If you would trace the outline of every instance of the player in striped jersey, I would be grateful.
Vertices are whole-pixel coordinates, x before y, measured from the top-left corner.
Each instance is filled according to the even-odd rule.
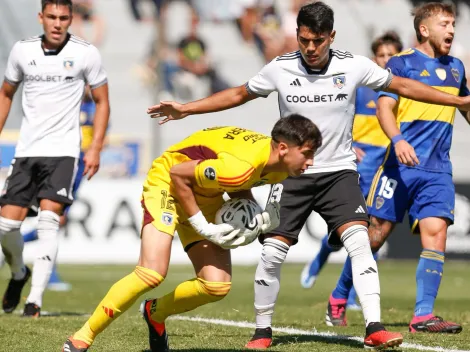
[[[358,165],[357,169],[360,176],[359,182],[363,194],[366,199],[374,176],[383,160],[389,140],[382,130],[376,117],[376,106],[378,93],[366,87],[359,87],[356,93],[356,109],[353,130],[353,143],[358,159]],[[344,269],[336,288],[331,295],[327,315],[327,325],[346,325],[345,306],[349,309],[360,309],[356,302],[356,293],[353,286],[350,292],[344,292],[344,281],[352,281],[352,277],[346,274],[350,272]],[[384,68],[390,57],[401,51],[403,47],[399,36],[394,32],[388,32],[374,40],[371,46],[374,61],[380,66]],[[331,253],[339,249],[328,245],[328,234],[323,239],[319,254],[306,265],[301,275],[301,285],[305,288],[312,288],[317,276]],[[348,257],[345,266],[350,268],[351,263]]]

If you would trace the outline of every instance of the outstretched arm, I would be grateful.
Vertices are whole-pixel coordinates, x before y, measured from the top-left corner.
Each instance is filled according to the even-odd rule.
[[[208,113],[220,111],[236,107],[256,98],[258,96],[249,93],[244,85],[238,87],[230,88],[214,94],[206,98],[185,104],[181,104],[173,101],[163,101],[158,104],[148,108],[147,113],[153,118],[164,118],[159,123],[160,125],[172,120],[178,120],[190,115]]]
[[[426,103],[440,105],[453,106],[465,111],[470,111],[470,97],[461,97],[449,94],[438,90],[418,81],[393,75],[393,78],[389,86],[385,89],[385,91],[397,94],[403,97]]]

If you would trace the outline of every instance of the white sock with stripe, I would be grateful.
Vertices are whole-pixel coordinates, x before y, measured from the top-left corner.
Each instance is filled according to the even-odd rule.
[[[256,270],[254,287],[255,295],[255,302],[254,302],[256,317],[256,328],[265,328],[271,326],[274,308],[278,295],[280,287],[280,278],[281,268],[290,247],[285,243],[276,239],[268,238],[264,240],[260,261]]]
[[[366,325],[372,322],[380,322],[381,317],[380,306],[380,285],[377,265],[372,253],[367,228],[362,225],[353,225],[347,229],[342,233],[341,238],[351,260],[354,286],[361,304]]]
[[[40,307],[42,306],[42,297],[50,278],[57,256],[59,236],[59,226],[60,216],[51,211],[45,210],[40,212],[37,230],[39,245],[37,256],[34,262],[34,266],[32,276],[32,280],[31,291],[26,301],[28,303],[34,303]]]

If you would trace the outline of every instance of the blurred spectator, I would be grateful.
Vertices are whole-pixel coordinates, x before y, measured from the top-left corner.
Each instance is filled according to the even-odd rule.
[[[104,26],[105,28],[104,20],[99,16],[95,14],[93,0],[74,0],[73,5],[73,17],[72,29],[76,35],[84,39],[88,40],[96,46],[100,46],[103,40],[104,36]],[[91,24],[93,34],[92,34],[89,39],[85,32],[85,24]]]
[[[170,93],[175,93],[184,98],[190,99],[192,95],[191,91],[199,89],[202,83],[198,80],[205,79],[209,81],[210,90],[209,95],[225,89],[229,87],[227,83],[219,77],[219,75],[208,59],[206,44],[198,35],[197,31],[199,23],[199,18],[194,10],[191,12],[191,24],[189,34],[183,38],[179,43],[176,57],[172,61],[169,56],[162,64],[164,86],[164,90]]]
[[[298,49],[296,30],[297,26],[296,22],[297,14],[300,8],[307,0],[289,0],[288,10],[280,12],[276,6],[274,0],[238,0],[244,3],[245,7],[243,12],[238,21],[239,28],[242,36],[248,43],[253,40],[263,57],[267,63],[277,56],[289,52],[294,51]]]
[[[296,32],[297,24],[297,15],[300,9],[306,2],[306,0],[290,0],[290,5],[289,10],[284,13],[281,18],[282,30],[283,35],[284,39],[284,44],[281,50],[278,55],[298,50],[297,35],[297,30]]]

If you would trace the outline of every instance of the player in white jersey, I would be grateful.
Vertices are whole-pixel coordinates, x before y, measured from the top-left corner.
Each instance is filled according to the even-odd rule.
[[[45,30],[43,35],[17,42],[11,50],[3,84],[0,90],[0,131],[2,130],[9,113],[13,97],[20,83],[23,83],[22,104],[24,113],[17,147],[0,200],[0,238],[2,249],[13,274],[3,299],[3,311],[11,313],[19,303],[22,288],[32,274],[24,264],[22,257],[23,239],[20,233],[20,227],[31,205],[38,201],[41,209],[37,227],[39,242],[37,257],[34,262],[31,291],[26,300],[23,316],[39,317],[42,304],[42,297],[56,259],[58,246],[59,218],[65,207],[73,202],[72,187],[76,175],[80,146],[80,107],[86,82],[90,85],[96,106],[93,143],[84,158],[85,168],[84,173],[90,178],[98,171],[101,151],[109,117],[109,107],[107,79],[98,50],[90,44],[68,33],[72,20],[72,0],[42,0],[42,11],[39,15],[39,20]]]
[[[260,237],[263,247],[260,261],[255,274],[256,333],[246,347],[262,349],[269,347],[272,341],[271,321],[280,286],[280,271],[290,246],[295,244],[301,229],[312,210],[318,212],[327,222],[330,234],[329,243],[335,245],[344,245],[352,262],[353,278],[366,322],[365,347],[381,348],[399,345],[403,339],[402,334],[388,332],[380,322],[380,290],[378,270],[369,245],[367,208],[359,186],[355,160],[356,156],[352,148],[352,127],[355,110],[355,92],[358,87],[367,86],[373,89],[389,91],[415,100],[470,109],[469,98],[458,97],[438,91],[416,81],[394,76],[367,58],[342,51],[329,49],[335,38],[333,10],[322,2],[318,1],[304,6],[300,9],[297,19],[297,37],[300,51],[278,57],[268,64],[245,85],[223,91],[201,100],[183,105],[175,102],[163,102],[148,109],[152,117],[165,117],[159,124],[197,114],[218,111],[234,107],[259,97],[265,97],[274,91],[278,91],[281,117],[296,112],[312,119],[320,128],[324,142],[315,155],[315,162],[312,168],[299,178],[288,178],[282,184],[272,187],[272,197],[280,201],[281,225],[269,234]]]

